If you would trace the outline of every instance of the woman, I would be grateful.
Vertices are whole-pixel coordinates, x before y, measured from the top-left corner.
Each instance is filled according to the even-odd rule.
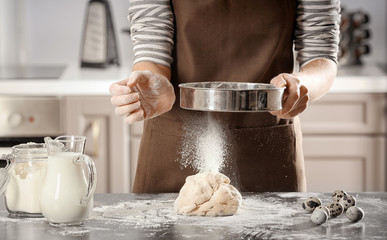
[[[129,78],[111,85],[110,91],[113,95],[112,102],[118,115],[123,116],[128,123],[145,120],[133,192],[178,192],[186,177],[195,173],[195,169],[185,168],[178,162],[184,131],[190,131],[183,127],[184,123],[191,119],[205,121],[208,114],[228,130],[232,147],[229,153],[231,161],[223,171],[241,191],[305,191],[306,187],[299,121],[297,116],[307,108],[308,103],[316,100],[328,92],[336,75],[336,60],[339,30],[339,1],[289,0],[258,1],[204,0],[197,1],[185,0],[158,0],[142,1],[130,0],[129,16],[135,59],[132,73]],[[178,84],[184,82],[219,81],[271,83],[279,87],[286,86],[283,102],[283,109],[277,112],[265,113],[207,113],[184,110],[179,107]],[[299,71],[294,70],[293,43],[297,52],[297,60]]]

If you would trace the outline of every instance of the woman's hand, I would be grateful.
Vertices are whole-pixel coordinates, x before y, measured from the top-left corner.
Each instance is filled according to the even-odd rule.
[[[129,124],[158,116],[170,110],[175,102],[175,95],[173,86],[167,78],[161,74],[146,70],[147,71],[136,71],[132,72],[129,78],[112,84],[110,87],[110,93],[113,94],[111,101],[115,107],[115,111],[117,115],[125,117],[125,121]]]
[[[278,87],[286,87],[283,97],[282,106],[282,110],[273,112],[270,113],[279,117],[279,118],[286,119],[292,118],[303,112],[307,107],[310,99],[309,94],[309,90],[297,74],[289,74],[283,73],[273,78],[270,83]]]

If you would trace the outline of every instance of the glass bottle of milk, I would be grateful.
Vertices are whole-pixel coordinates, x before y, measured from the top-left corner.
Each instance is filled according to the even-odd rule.
[[[40,205],[41,188],[44,180],[47,164],[48,153],[45,144],[33,143],[28,143],[26,144],[20,144],[12,147],[12,154],[8,156],[13,158],[12,159],[11,165],[8,170],[9,178],[9,182],[6,188],[5,195],[5,202],[7,211],[9,212],[11,216],[20,217],[43,217]]]

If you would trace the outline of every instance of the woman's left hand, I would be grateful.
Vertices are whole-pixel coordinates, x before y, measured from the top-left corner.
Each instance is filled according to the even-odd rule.
[[[270,83],[278,87],[286,87],[283,97],[282,106],[282,110],[273,112],[270,113],[279,117],[279,118],[286,119],[292,118],[298,115],[304,111],[307,107],[310,99],[308,87],[304,84],[300,77],[296,74],[292,74],[282,73],[272,79]]]

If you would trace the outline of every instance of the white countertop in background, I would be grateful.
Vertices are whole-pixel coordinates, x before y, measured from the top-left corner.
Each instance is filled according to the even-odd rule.
[[[334,83],[329,93],[387,93],[387,74],[382,68],[377,65],[365,65],[363,66],[359,66],[343,67],[339,68],[338,74]]]
[[[69,96],[100,95],[109,95],[109,87],[114,82],[125,79],[130,74],[130,67],[112,67],[105,69],[82,68],[70,65],[64,71],[59,79],[12,79],[8,80],[4,79],[0,79],[0,95],[16,96]]]
[[[84,69],[74,66],[68,66],[59,79],[47,79],[43,80],[35,79],[0,79],[0,96],[70,96],[105,95],[109,95],[109,87],[112,83],[123,79],[129,76],[130,67],[112,67],[105,69]],[[375,65],[367,65],[363,66],[341,67],[336,80],[329,93],[387,93],[387,74],[379,67]]]

